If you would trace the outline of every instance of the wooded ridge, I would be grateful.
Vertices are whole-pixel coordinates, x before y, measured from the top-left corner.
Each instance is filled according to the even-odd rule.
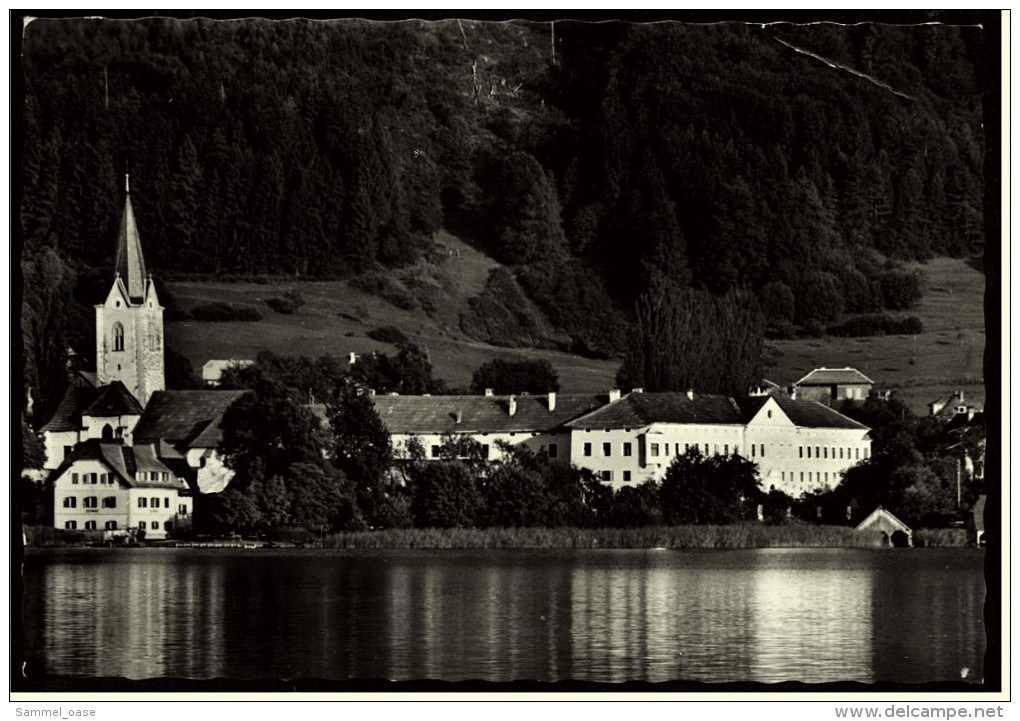
[[[607,356],[627,348],[626,322],[654,304],[649,287],[722,295],[738,292],[755,296],[766,328],[778,333],[837,322],[844,313],[874,313],[909,306],[914,281],[896,261],[978,253],[983,244],[982,28],[945,25],[740,24],[428,21],[229,21],[150,18],[135,21],[40,19],[27,25],[24,41],[23,267],[27,282],[44,281],[46,297],[26,299],[26,322],[48,325],[50,341],[29,342],[29,373],[40,386],[53,350],[72,345],[91,308],[95,276],[108,277],[127,170],[148,264],[158,279],[189,274],[342,278],[407,266],[432,251],[435,232],[446,227],[512,269],[487,291],[490,305],[508,304],[522,291],[576,351]],[[471,321],[480,334],[493,332],[484,313]]]

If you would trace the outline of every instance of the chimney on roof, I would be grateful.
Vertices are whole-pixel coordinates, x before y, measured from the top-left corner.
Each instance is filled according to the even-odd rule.
[[[791,400],[796,400],[797,394],[797,387],[792,385],[789,389],[789,396]]]
[[[548,410],[551,412],[555,410],[556,404],[556,392],[548,392]]]
[[[611,403],[619,400],[621,396],[621,391],[618,389],[610,389],[608,395],[610,404]]]
[[[516,397],[511,394],[508,401],[508,408],[509,416],[514,416],[516,412],[517,408]]]
[[[376,393],[375,389],[369,389],[368,391],[368,395],[372,397],[373,397],[377,394]]]
[[[357,357],[355,353],[350,351],[349,356],[349,365],[353,365],[356,363]]]
[[[457,409],[455,413],[455,422],[459,425],[462,421],[462,411],[461,409]]]
[[[686,395],[689,400],[693,401],[694,399],[694,390],[695,389],[691,388],[686,391]]]
[[[632,393],[643,393],[643,387],[632,388]]]
[[[484,395],[488,397],[494,395],[494,389],[492,388],[485,388],[484,393]]]

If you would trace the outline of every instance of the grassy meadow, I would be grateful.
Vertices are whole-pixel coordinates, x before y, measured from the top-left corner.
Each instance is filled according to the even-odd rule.
[[[183,310],[214,302],[257,309],[265,318],[257,323],[229,322],[216,324],[191,321],[166,323],[167,343],[190,360],[197,374],[209,359],[251,359],[264,349],[280,354],[310,356],[382,353],[394,354],[395,346],[367,338],[367,333],[381,326],[395,326],[414,342],[427,348],[436,375],[454,388],[467,388],[475,369],[494,358],[546,359],[558,370],[562,393],[602,392],[613,386],[619,360],[594,360],[552,350],[508,349],[473,341],[459,329],[459,315],[482,290],[491,270],[499,264],[450,234],[439,233],[435,253],[411,268],[392,272],[388,277],[396,291],[423,298],[432,312],[421,307],[401,308],[375,293],[365,291],[349,280],[322,282],[275,279],[263,283],[249,282],[184,281],[167,283]],[[281,315],[269,309],[265,300],[281,296],[286,290],[296,290],[306,302],[296,315]]]
[[[381,326],[394,326],[415,342],[427,348],[436,374],[454,388],[467,388],[474,370],[493,358],[539,358],[548,360],[558,372],[562,392],[597,392],[612,388],[620,360],[594,360],[552,350],[508,349],[471,340],[459,328],[459,315],[483,289],[489,272],[499,264],[448,233],[440,233],[430,258],[375,280],[385,291],[366,292],[357,281],[322,282],[276,279],[259,282],[176,281],[167,284],[184,310],[215,301],[260,311],[265,319],[256,323],[168,322],[168,344],[190,360],[197,373],[209,359],[252,358],[262,350],[307,356],[394,353],[394,346],[368,338],[367,333]],[[918,307],[901,315],[918,315],[926,328],[923,335],[804,339],[766,342],[766,378],[787,386],[817,367],[856,367],[884,388],[894,390],[918,415],[926,412],[926,403],[952,390],[963,389],[970,401],[983,403],[984,318],[983,313],[984,274],[962,260],[941,258],[917,266],[926,276],[926,295]],[[297,314],[287,315],[272,312],[265,303],[289,290],[297,290],[306,302]]]
[[[859,338],[821,338],[766,342],[766,376],[781,385],[791,384],[817,367],[855,367],[874,381],[880,387],[892,390],[917,414],[926,414],[928,402],[953,390],[964,390],[967,400],[984,403],[983,368],[985,330],[983,301],[985,288],[984,274],[959,259],[939,258],[913,267],[921,270],[925,277],[926,294],[918,307],[895,315],[916,315],[924,322],[924,333],[917,336],[894,335]]]

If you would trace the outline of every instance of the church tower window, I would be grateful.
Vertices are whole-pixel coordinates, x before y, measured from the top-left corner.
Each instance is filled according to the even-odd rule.
[[[114,351],[124,351],[124,327],[120,322],[115,323],[113,328],[114,342]]]

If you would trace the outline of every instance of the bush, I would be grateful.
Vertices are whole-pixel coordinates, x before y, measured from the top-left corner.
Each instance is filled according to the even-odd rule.
[[[472,392],[479,394],[490,388],[497,394],[531,393],[538,394],[559,391],[558,375],[548,360],[524,360],[516,361],[495,359],[484,364],[474,372],[471,387]]]
[[[923,296],[923,277],[920,272],[890,271],[881,275],[878,279],[881,290],[885,308],[891,310],[903,310],[913,307]]]
[[[295,314],[305,303],[300,294],[295,291],[288,291],[284,293],[283,298],[270,298],[265,302],[275,311],[282,314]]]
[[[233,321],[248,322],[262,321],[263,317],[258,311],[252,308],[237,308],[221,302],[216,302],[210,304],[199,306],[193,309],[190,315],[193,320],[204,322],[229,322]]]
[[[396,307],[403,310],[415,310],[418,306],[418,302],[412,294],[396,281],[387,275],[381,273],[373,272],[351,279],[350,286],[354,288],[380,297],[386,300]]]
[[[366,334],[369,338],[377,341],[397,345],[408,343],[410,339],[400,330],[393,326],[383,326],[370,331]]]

